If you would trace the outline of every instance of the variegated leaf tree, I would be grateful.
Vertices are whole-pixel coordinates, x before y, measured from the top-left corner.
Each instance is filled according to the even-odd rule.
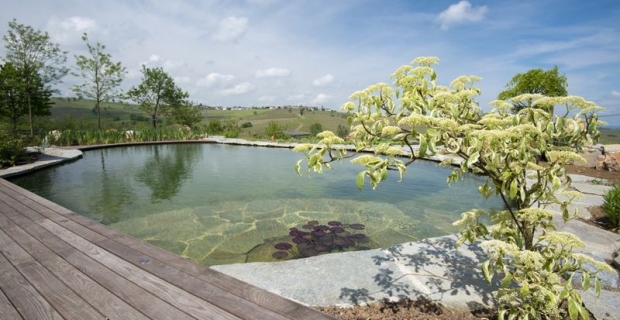
[[[577,214],[568,210],[570,201],[580,196],[578,192],[568,190],[571,182],[564,169],[565,165],[584,160],[576,152],[598,135],[596,117],[590,117],[587,124],[583,117],[602,109],[594,103],[577,96],[550,97],[534,94],[521,95],[505,101],[493,101],[494,110],[483,113],[476,100],[481,91],[474,84],[482,79],[474,76],[460,76],[447,86],[437,84],[437,76],[432,66],[438,62],[438,58],[422,57],[396,70],[391,76],[394,84],[380,83],[352,94],[343,109],[349,112],[350,141],[346,141],[329,131],[321,132],[319,144],[301,144],[294,149],[306,156],[296,164],[299,173],[304,162],[308,172],[322,172],[324,167],[331,168],[334,161],[349,158],[364,168],[357,177],[357,184],[360,189],[368,179],[373,189],[386,178],[389,169],[398,170],[402,179],[407,167],[417,160],[440,154],[448,156],[441,165],[456,165],[447,179],[448,183],[456,182],[468,171],[488,176],[488,181],[478,188],[483,197],[499,196],[507,209],[497,212],[474,209],[463,214],[461,220],[454,223],[463,229],[458,243],[481,241],[490,258],[482,264],[482,272],[489,281],[496,275],[502,278],[498,296],[500,318],[517,318],[588,317],[588,312],[581,304],[581,295],[572,287],[572,278],[576,271],[581,272],[585,290],[593,280],[596,290],[600,292],[599,270],[609,270],[609,266],[572,250],[585,245],[574,234],[555,231],[553,213],[545,208],[556,204],[565,222]],[[509,112],[515,102],[527,100],[532,107],[523,109],[514,114]],[[554,115],[535,105],[554,105],[556,112],[563,108],[565,113]],[[353,143],[355,151],[347,152],[344,143]],[[491,226],[481,222],[483,216],[490,216]],[[596,266],[597,271],[583,267],[585,263]]]

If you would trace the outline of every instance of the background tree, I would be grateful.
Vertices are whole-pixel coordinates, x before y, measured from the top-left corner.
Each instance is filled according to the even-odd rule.
[[[21,76],[18,70],[16,70],[13,64],[8,62],[0,67],[0,116],[8,118],[12,123],[12,128],[13,132],[17,132],[17,126],[18,120],[28,112],[24,97],[24,90]]]
[[[282,124],[274,120],[270,120],[272,121],[269,121],[265,129],[265,132],[269,138],[280,138],[284,136],[284,135],[283,131],[287,128],[285,124]]]
[[[202,112],[200,107],[189,101],[184,101],[182,104],[174,108],[170,112],[176,123],[189,127],[193,129],[197,126],[203,121],[203,117]]]
[[[311,125],[310,126],[309,128],[311,135],[315,136],[324,130],[321,124],[319,123],[315,123]]]
[[[532,69],[524,73],[520,73],[514,76],[506,86],[506,90],[499,93],[498,100],[506,100],[524,94],[539,94],[551,97],[567,96],[567,79],[565,75],[560,75],[556,65],[554,68],[546,71],[541,69]],[[524,108],[532,105],[532,100],[527,99],[523,101],[512,101],[513,106],[512,111],[515,113]],[[538,106],[545,108],[553,114],[553,106]]]
[[[346,126],[339,124],[337,127],[336,133],[338,137],[343,138],[343,139],[347,137],[349,133],[349,128],[346,127]]]
[[[2,66],[0,66],[0,116],[8,118],[12,124],[12,130],[14,134],[17,132],[18,124],[20,118],[29,113],[28,103],[30,103],[32,114],[39,116],[44,116],[51,115],[50,110],[52,103],[50,102],[51,92],[45,88],[39,74],[33,74],[27,77],[32,82],[29,84],[25,83],[25,79],[24,74],[11,63],[7,62]]]
[[[173,79],[161,68],[148,68],[144,65],[141,71],[143,75],[141,84],[137,87],[133,87],[127,92],[127,97],[137,103],[141,111],[151,117],[153,127],[157,129],[157,122],[160,116],[166,116],[170,114],[172,108],[176,108],[182,106],[189,95],[176,86]]]
[[[52,92],[51,85],[58,83],[68,72],[68,68],[62,65],[66,62],[67,56],[67,52],[61,50],[58,44],[50,42],[50,38],[47,32],[42,32],[26,25],[20,24],[14,19],[8,23],[9,28],[6,35],[3,36],[6,52],[6,61],[13,63],[15,67],[22,75],[27,108],[28,108],[30,131],[32,137],[34,133],[33,120],[35,115],[41,115],[40,111],[45,111],[45,108],[37,110],[43,106],[41,93]],[[39,104],[35,104],[38,98]]]
[[[456,162],[460,164],[448,177],[448,183],[458,182],[469,170],[489,178],[477,189],[485,198],[497,196],[504,201],[505,209],[497,212],[474,209],[464,213],[456,225],[461,227],[461,236],[457,243],[481,241],[489,259],[481,264],[482,273],[489,282],[495,276],[502,278],[498,292],[499,319],[567,319],[588,318],[588,312],[583,305],[579,291],[573,287],[573,275],[581,274],[581,284],[586,291],[593,283],[597,293],[601,290],[600,270],[614,272],[610,266],[587,255],[573,252],[573,248],[581,248],[586,246],[575,234],[556,231],[557,219],[572,220],[578,213],[568,211],[568,203],[582,194],[570,189],[571,180],[566,174],[565,165],[584,160],[575,151],[585,144],[596,129],[598,120],[591,118],[591,126],[585,126],[583,116],[603,108],[580,97],[548,97],[538,94],[525,94],[492,102],[496,109],[488,113],[482,113],[475,99],[481,92],[474,84],[481,79],[474,76],[462,76],[452,81],[449,87],[436,84],[437,75],[431,66],[437,63],[438,58],[419,58],[393,72],[394,85],[379,83],[352,94],[343,108],[350,113],[349,123],[352,127],[350,136],[356,150],[351,154],[342,145],[345,141],[328,130],[319,134],[321,141],[315,145],[302,143],[293,150],[304,153],[308,172],[322,172],[323,167],[331,168],[331,162],[347,158],[364,168],[356,177],[359,189],[369,180],[374,189],[388,176],[388,169],[397,170],[402,178],[408,165],[438,153],[452,155],[440,165],[449,166]],[[556,116],[540,108],[551,105],[566,107],[566,114]],[[508,112],[515,103],[526,103],[532,105],[513,114]],[[553,142],[560,137],[576,148],[558,147]],[[560,212],[557,216],[545,208],[556,204]],[[544,152],[551,158],[544,163],[537,160]],[[299,173],[303,159],[295,166]],[[374,154],[362,153],[370,148]]]
[[[71,87],[81,100],[84,97],[95,101],[95,112],[97,116],[98,124],[98,129],[101,130],[101,110],[100,106],[101,102],[110,100],[121,95],[114,89],[120,85],[126,73],[126,69],[122,67],[121,62],[112,62],[110,54],[104,52],[105,46],[98,43],[94,46],[89,43],[87,34],[83,33],[82,39],[87,45],[89,56],[81,55],[76,55],[76,71],[74,75],[84,79],[84,83]]]

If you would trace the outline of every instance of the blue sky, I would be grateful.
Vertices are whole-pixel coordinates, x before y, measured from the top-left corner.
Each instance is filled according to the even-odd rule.
[[[210,105],[234,106],[291,105],[314,105],[338,110],[351,93],[378,82],[390,82],[389,76],[395,69],[419,56],[436,56],[441,59],[437,70],[440,84],[447,85],[460,74],[482,76],[480,104],[485,110],[514,75],[535,68],[549,69],[556,65],[569,80],[568,94],[579,95],[606,108],[602,119],[613,125],[620,124],[620,0],[523,0],[519,1],[367,0],[187,0],[177,1],[129,0],[84,1],[4,0],[0,6],[0,34],[6,34],[8,21],[13,19],[46,32],[70,54],[69,67],[74,65],[73,55],[84,53],[86,48],[80,37],[86,31],[91,40],[105,44],[115,60],[120,60],[129,71],[122,87],[126,89],[139,82],[141,65],[164,68],[189,95],[192,100]],[[59,88],[64,95],[74,95],[67,89],[79,80],[68,75]],[[0,57],[6,53],[1,47]]]

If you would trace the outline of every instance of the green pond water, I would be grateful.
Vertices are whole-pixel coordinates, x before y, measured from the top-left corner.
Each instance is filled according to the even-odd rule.
[[[417,162],[409,167],[404,179],[399,183],[397,172],[390,172],[388,179],[375,190],[367,186],[359,192],[354,179],[362,167],[344,162],[334,164],[335,170],[326,173],[300,176],[295,173],[293,164],[304,156],[290,150],[213,144],[173,144],[123,147],[86,151],[82,159],[15,178],[12,182],[74,211],[92,218],[115,229],[205,265],[211,265],[257,261],[272,261],[273,244],[288,237],[290,227],[300,227],[312,219],[324,224],[335,219],[344,223],[360,223],[366,226],[364,232],[371,240],[367,246],[382,247],[458,232],[451,224],[465,211],[474,208],[502,208],[499,199],[484,200],[477,192],[477,187],[484,182],[484,177],[469,175],[462,181],[448,186],[445,180],[451,169],[438,167],[434,162]]]

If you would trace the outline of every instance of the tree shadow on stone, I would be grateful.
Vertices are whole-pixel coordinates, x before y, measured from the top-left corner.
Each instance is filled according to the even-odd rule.
[[[496,301],[492,294],[499,286],[499,281],[490,284],[484,279],[479,265],[486,259],[486,255],[477,243],[472,245],[465,244],[455,249],[457,236],[447,236],[399,245],[384,250],[385,255],[377,255],[372,257],[374,264],[380,267],[374,278],[375,285],[380,289],[376,292],[370,292],[364,288],[342,288],[340,298],[346,299],[355,304],[374,302],[382,299],[399,300],[407,298],[412,300],[423,299],[445,305],[448,300],[457,301],[461,304],[467,305],[470,310],[477,310],[495,306]]]

